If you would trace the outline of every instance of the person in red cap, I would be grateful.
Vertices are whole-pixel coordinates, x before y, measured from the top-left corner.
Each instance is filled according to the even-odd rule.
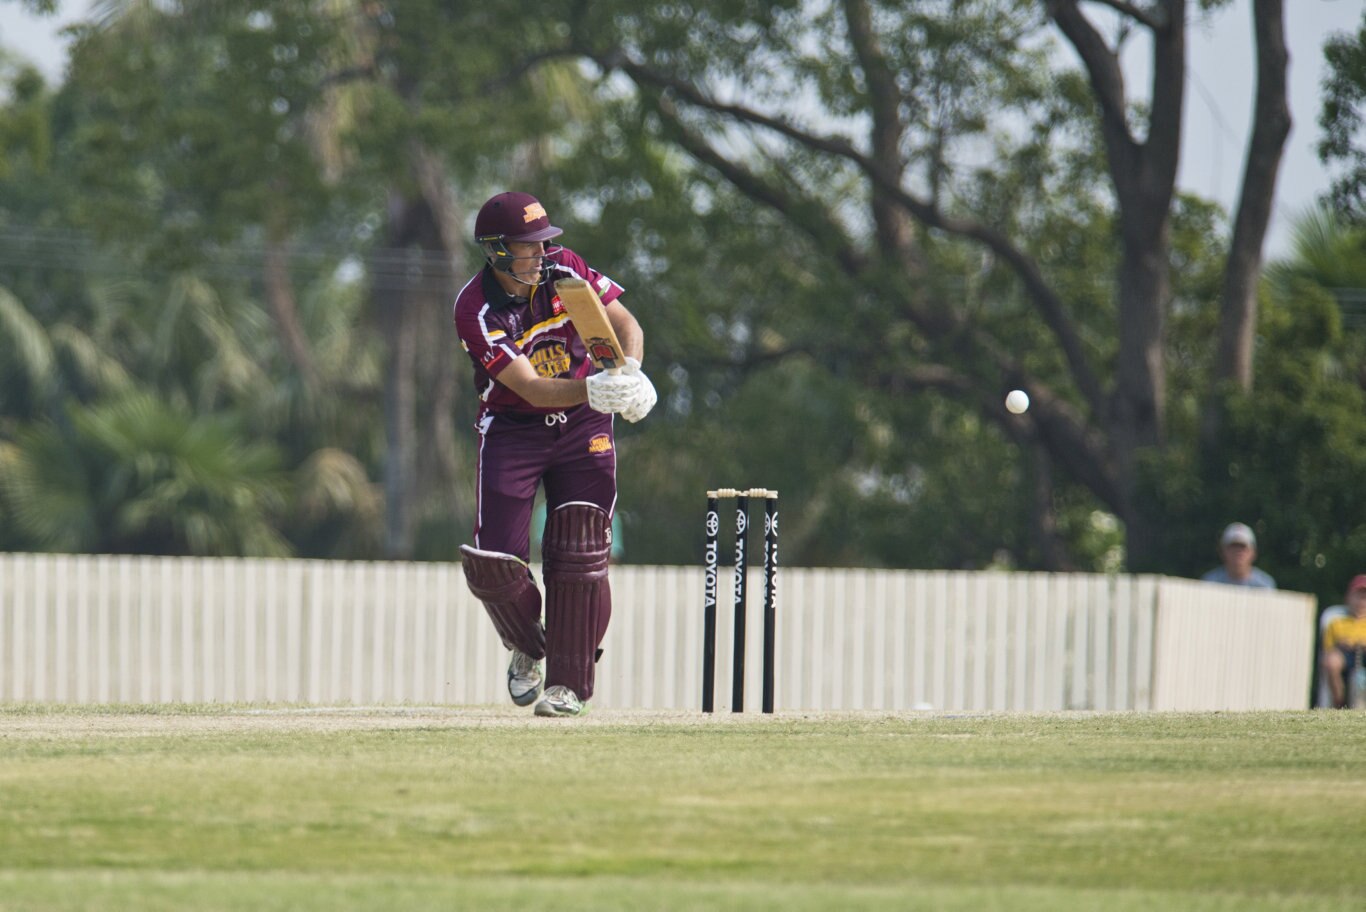
[[[1322,673],[1330,688],[1333,707],[1347,706],[1348,697],[1347,678],[1361,664],[1366,653],[1366,574],[1359,574],[1352,579],[1346,590],[1346,613],[1327,623],[1322,635],[1321,662]],[[1366,692],[1357,697],[1366,701]]]
[[[460,343],[472,361],[475,389],[479,395],[474,544],[460,547],[468,587],[483,603],[511,658],[507,674],[509,694],[516,705],[535,705],[536,715],[579,716],[594,693],[595,667],[612,610],[607,567],[612,544],[611,523],[617,499],[614,414],[634,423],[645,417],[657,401],[654,387],[641,369],[645,342],[639,323],[620,301],[624,289],[568,248],[546,243],[561,235],[536,197],[520,192],[505,192],[488,199],[477,215],[474,233],[486,264],[457,294],[453,315]],[[593,283],[626,356],[627,366],[617,373],[597,372],[556,294],[554,282],[573,276]],[[545,604],[530,570],[530,526],[536,491],[543,484],[548,517],[541,537]]]

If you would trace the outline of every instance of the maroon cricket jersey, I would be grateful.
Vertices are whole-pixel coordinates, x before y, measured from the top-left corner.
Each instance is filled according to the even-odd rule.
[[[481,399],[479,419],[487,413],[543,414],[557,412],[563,408],[533,406],[503,384],[495,382],[497,375],[519,356],[525,354],[540,377],[580,379],[594,372],[581,337],[575,330],[554,289],[554,282],[566,278],[581,278],[591,282],[605,305],[623,293],[622,286],[589,266],[577,253],[562,247],[546,259],[547,280],[534,288],[530,300],[511,297],[501,288],[488,265],[465,285],[456,297],[454,319],[461,344],[473,362],[475,387]]]

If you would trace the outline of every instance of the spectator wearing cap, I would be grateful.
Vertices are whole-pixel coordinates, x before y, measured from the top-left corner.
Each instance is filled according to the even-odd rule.
[[[1253,565],[1257,555],[1256,535],[1249,526],[1236,521],[1225,528],[1219,540],[1219,551],[1222,564],[1202,575],[1204,581],[1257,588],[1276,589],[1276,583],[1272,577]]]
[[[1323,630],[1321,646],[1321,662],[1322,678],[1327,682],[1331,697],[1331,706],[1344,707],[1347,697],[1345,679],[1361,660],[1366,649],[1366,573],[1354,577],[1348,585],[1345,597],[1345,613],[1328,621]]]

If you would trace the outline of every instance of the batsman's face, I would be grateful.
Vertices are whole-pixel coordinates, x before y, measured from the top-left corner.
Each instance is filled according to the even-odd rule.
[[[541,278],[543,260],[546,253],[545,242],[509,242],[506,246],[513,259],[511,274],[517,280],[528,285],[538,283]]]
[[[1366,617],[1366,588],[1356,588],[1348,596],[1348,608],[1351,615],[1359,618]]]

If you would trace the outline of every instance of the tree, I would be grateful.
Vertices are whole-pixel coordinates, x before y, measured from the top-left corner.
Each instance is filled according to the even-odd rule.
[[[1356,33],[1335,35],[1325,44],[1324,55],[1328,68],[1319,120],[1323,133],[1318,148],[1320,158],[1326,165],[1341,164],[1346,170],[1334,179],[1326,201],[1344,217],[1358,224],[1366,222],[1366,92],[1366,11]]]
[[[422,2],[391,6],[298,0],[271,6],[104,3],[125,13],[82,36],[67,86],[16,97],[0,112],[0,135],[49,138],[11,145],[0,187],[0,215],[35,252],[38,224],[91,232],[77,271],[6,265],[0,348],[0,438],[9,441],[149,390],[171,414],[215,415],[241,436],[275,443],[285,507],[276,527],[300,555],[448,557],[468,521],[466,424],[476,402],[457,386],[463,363],[448,333],[450,282],[472,266],[459,227],[490,190],[532,186],[568,230],[565,240],[622,281],[643,324],[661,405],[646,423],[619,429],[626,559],[667,563],[696,556],[700,491],[717,485],[759,483],[784,491],[784,559],[800,564],[1118,569],[1121,518],[1130,569],[1182,569],[1206,555],[1210,515],[1245,507],[1225,479],[1297,470],[1338,478],[1324,446],[1352,438],[1340,373],[1290,379],[1316,338],[1348,364],[1353,350],[1313,327],[1320,289],[1240,299],[1260,268],[1259,209],[1279,146],[1274,103],[1248,159],[1245,201],[1235,218],[1173,189],[1186,18],[1219,3],[934,0],[911,5],[699,2],[652,7],[612,2],[548,8],[523,30],[505,30],[495,11]],[[1312,391],[1331,415],[1271,398],[1278,417],[1303,430],[1307,449],[1292,454],[1250,406],[1240,373],[1250,362],[1253,381]],[[1138,43],[1153,54],[1156,87],[1136,100],[1116,77],[1115,53]],[[1261,4],[1264,93],[1275,101],[1277,12]],[[1300,523],[1321,492],[1309,486],[1250,522]],[[1004,392],[1020,385],[1035,403],[1024,417],[1003,410]],[[1304,551],[1266,551],[1282,578]],[[1082,62],[1076,70],[1057,65],[1058,47]]]
[[[101,406],[71,409],[61,422],[33,424],[0,450],[0,500],[36,549],[68,552],[286,556],[291,552],[277,528],[285,507],[277,454],[268,443],[241,444],[227,421],[177,413],[146,394],[134,394]]]
[[[355,526],[375,519],[360,463],[373,421],[340,399],[314,396],[291,377],[284,333],[274,333],[260,266],[263,259],[242,214],[268,204],[252,182],[250,162],[265,160],[249,126],[262,96],[217,83],[208,39],[149,49],[140,39],[155,20],[138,17],[112,26],[119,41],[102,42],[104,31],[85,33],[70,79],[54,94],[29,70],[15,70],[0,118],[7,167],[0,177],[0,223],[7,236],[2,278],[14,294],[0,294],[0,439],[27,440],[38,426],[70,436],[73,415],[136,395],[155,396],[169,413],[240,414],[224,422],[238,436],[227,449],[249,448],[242,436],[277,440],[307,490],[294,509],[271,519],[305,556],[326,556],[315,549],[368,540]],[[374,345],[347,325],[359,311],[353,290],[332,280],[335,264],[312,252],[292,259],[298,311],[322,370],[347,378],[346,392],[361,399]],[[14,547],[43,547],[50,539],[14,522]],[[343,437],[355,457],[318,444]],[[167,102],[162,120],[142,115]],[[243,538],[279,548],[268,536]],[[315,215],[302,196],[295,197],[300,210]],[[130,421],[142,412],[113,409]],[[356,556],[373,550],[346,544]]]
[[[326,374],[319,363],[299,284],[353,257],[365,265],[367,324],[380,340],[379,419],[385,436],[378,469],[385,491],[385,552],[388,557],[445,556],[454,550],[443,530],[472,517],[472,500],[460,476],[467,452],[456,429],[458,379],[446,326],[458,276],[472,268],[463,226],[471,196],[482,200],[489,179],[506,180],[505,157],[536,142],[551,109],[574,90],[573,72],[545,65],[528,81],[516,61],[523,42],[546,42],[547,21],[537,17],[515,36],[501,27],[495,11],[430,2],[404,4],[283,2],[264,7],[244,2],[169,7],[111,0],[76,47],[71,93],[85,120],[84,176],[101,205],[91,218],[126,231],[133,219],[145,253],[162,261],[169,253],[200,270],[220,265],[243,247],[255,248],[244,265],[260,278],[250,292],[263,298],[278,336],[272,345],[290,364],[304,400],[294,412],[322,411],[329,396],[346,406],[370,398],[371,390],[354,388],[346,374]],[[322,257],[294,253],[296,248],[323,250]]]
[[[1366,337],[1346,327],[1336,294],[1345,288],[1366,286],[1366,258],[1352,254],[1363,249],[1366,233],[1325,211],[1307,213],[1296,222],[1292,255],[1269,266],[1261,289],[1256,396],[1230,399],[1222,433],[1214,445],[1196,445],[1186,416],[1186,434],[1149,466],[1145,485],[1170,521],[1163,562],[1175,572],[1195,575],[1214,561],[1213,540],[1223,521],[1244,518],[1258,526],[1260,563],[1272,571],[1281,587],[1316,593],[1324,606],[1340,600],[1344,584],[1360,570],[1360,556],[1366,544],[1366,490],[1358,481],[1366,467]],[[1194,339],[1209,331],[1209,316],[1195,312],[1177,316],[1176,332]]]
[[[1186,68],[1185,30],[1193,5],[1180,0],[1096,4],[1113,20],[1111,39],[1079,0],[890,4],[845,0],[815,14],[790,4],[690,3],[642,10],[602,4],[577,33],[582,51],[606,73],[631,79],[658,138],[807,237],[810,253],[835,263],[852,293],[885,302],[893,333],[906,333],[917,367],[866,356],[859,367],[868,388],[936,388],[1048,454],[1047,465],[1081,482],[1125,523],[1131,568],[1152,569],[1162,521],[1145,510],[1138,466],[1167,445],[1167,313],[1171,300],[1171,236]],[[1254,133],[1224,270],[1219,337],[1228,340],[1206,381],[1247,389],[1251,376],[1250,328],[1256,321],[1254,289],[1281,146],[1287,132],[1281,2],[1254,3],[1259,66]],[[1029,233],[1043,213],[1004,211],[988,190],[1010,184],[1012,168],[1034,165],[1033,199],[1018,195],[1010,202],[1026,207],[1059,190],[1067,159],[1043,147],[1046,137],[1082,156],[1089,141],[1103,152],[1105,185],[1064,192],[1090,213],[1103,192],[1118,255],[1103,315],[1087,311],[1066,286],[1054,257],[1060,235]],[[981,320],[935,282],[934,272],[964,244],[990,257],[992,282],[1006,271],[1048,337],[1019,344],[1016,323]],[[1149,42],[1153,81],[1146,105],[1131,102],[1118,61],[1119,48],[1137,32]],[[1049,72],[1040,48],[1052,27],[1071,45],[1082,62],[1085,81]],[[1001,394],[1013,385],[1027,389],[1035,405],[1024,419],[1011,418],[1000,406]],[[998,155],[977,169],[960,164],[972,143],[995,142]],[[1092,218],[1071,228],[1094,231],[1102,223]],[[993,131],[999,121],[1016,125],[1015,131]]]

